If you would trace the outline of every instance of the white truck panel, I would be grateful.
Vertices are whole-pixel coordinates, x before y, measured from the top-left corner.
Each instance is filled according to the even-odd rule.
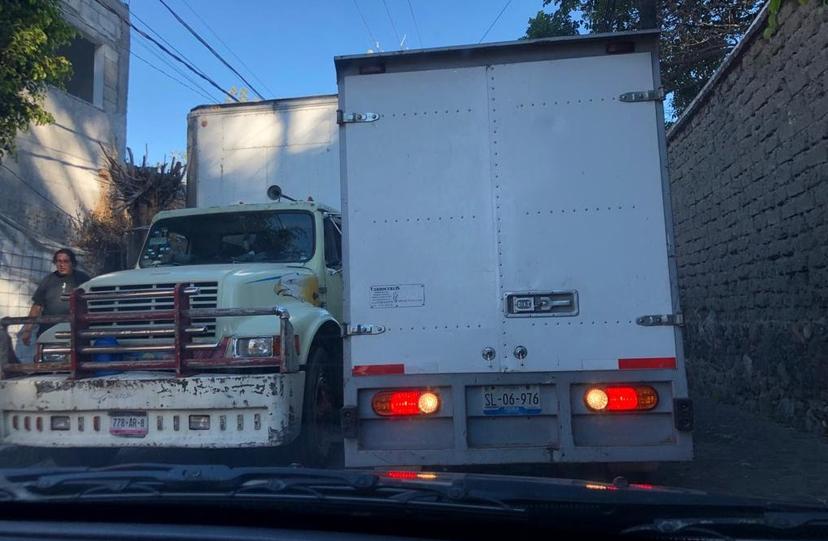
[[[640,53],[348,77],[343,98],[345,112],[379,112],[379,121],[346,126],[344,156],[347,237],[360,240],[348,244],[348,322],[386,326],[386,334],[350,338],[353,365],[404,363],[406,373],[618,369],[618,358],[669,358],[677,355],[673,328],[644,328],[634,322],[641,314],[670,314],[672,305],[654,103],[620,103],[619,94],[652,87],[651,53]],[[505,297],[510,292],[576,290],[580,311],[571,317],[506,317]],[[377,303],[373,287],[402,285],[421,288],[423,298],[403,305]],[[480,353],[487,346],[497,349],[497,358],[487,362]],[[518,360],[513,353],[518,345],[527,348],[528,356]],[[378,253],[384,254],[382,266],[375,263]]]
[[[670,314],[672,306],[658,144],[654,102],[627,103],[617,100],[625,92],[651,88],[653,77],[650,53],[494,65],[489,68],[492,133],[492,165],[498,209],[501,299],[509,292],[577,290],[579,310],[577,317],[503,317],[502,367],[506,370],[573,370],[617,368],[619,358],[676,357],[673,328],[643,328],[634,321],[643,314]],[[514,358],[515,347],[526,346],[529,355],[523,360]]]
[[[240,203],[269,203],[266,193],[268,187],[275,184],[281,186],[286,195],[299,199],[310,198],[337,209],[340,203],[338,130],[336,122],[337,101],[335,95],[197,108],[190,113],[190,151],[191,167],[188,179],[191,206],[204,207]]]
[[[480,355],[481,344],[494,345],[499,326],[496,259],[488,158],[485,68],[383,75],[381,86],[373,76],[350,80],[345,102],[349,111],[381,110],[382,118],[376,123],[350,126],[347,133],[348,159],[344,206],[349,209],[345,223],[350,239],[360,239],[347,245],[346,255],[348,321],[355,323],[380,323],[388,329],[383,335],[350,338],[351,357],[357,365],[404,363],[408,373],[497,370],[496,363],[485,362]]]

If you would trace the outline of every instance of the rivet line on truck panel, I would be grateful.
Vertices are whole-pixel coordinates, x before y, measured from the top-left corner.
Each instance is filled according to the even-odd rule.
[[[464,220],[468,218],[472,220],[476,220],[477,216],[472,214],[469,218],[465,215],[460,215],[458,216],[445,216],[430,217],[400,218],[378,219],[372,220],[372,224],[378,224],[382,223],[385,224],[405,222],[409,223],[413,221],[418,222],[427,221],[425,222],[449,220]]]
[[[426,111],[414,111],[400,112],[390,113],[390,117],[392,118],[414,116],[418,117],[421,116],[427,116],[430,114],[436,115],[440,115],[441,113],[438,109],[432,112]],[[468,108],[464,110],[458,109],[453,110],[456,113],[467,112],[471,113],[473,110],[472,108]],[[452,110],[446,109],[443,114],[450,114]],[[383,118],[388,117],[387,113],[380,116]]]

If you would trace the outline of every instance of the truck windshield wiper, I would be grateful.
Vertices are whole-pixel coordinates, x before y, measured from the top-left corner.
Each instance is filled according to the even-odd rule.
[[[46,500],[114,498],[168,497],[185,496],[189,498],[226,497],[248,497],[273,501],[315,500],[319,501],[381,504],[398,506],[409,504],[461,507],[480,510],[513,513],[524,511],[492,498],[470,493],[454,482],[411,484],[388,483],[378,474],[355,471],[314,469],[298,467],[237,467],[206,465],[127,464],[106,468],[86,469],[4,470],[0,489],[13,486],[18,490],[11,494],[18,499],[38,501]]]

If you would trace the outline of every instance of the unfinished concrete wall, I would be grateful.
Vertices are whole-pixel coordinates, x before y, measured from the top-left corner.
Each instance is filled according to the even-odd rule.
[[[828,9],[819,2],[785,2],[779,17],[781,27],[769,41],[760,35],[766,23],[763,16],[711,83],[668,134],[668,142],[681,302],[687,321],[685,340],[692,386],[699,392],[709,392],[800,428],[823,433],[828,425],[828,94]]]
[[[95,0],[63,0],[62,9],[67,21],[75,27],[83,41],[77,49],[93,55],[79,60],[80,71],[93,77],[92,81],[82,81],[70,86],[80,97],[63,90],[49,89],[45,107],[54,115],[55,123],[47,126],[34,126],[18,135],[16,156],[6,158],[0,166],[0,302],[0,315],[19,315],[28,311],[31,295],[40,279],[52,270],[51,257],[53,249],[72,244],[73,222],[100,202],[106,180],[99,174],[104,164],[99,144],[109,145],[123,153],[125,146],[130,34],[126,22],[129,16],[126,6],[117,0],[103,0],[115,13],[105,8]]]

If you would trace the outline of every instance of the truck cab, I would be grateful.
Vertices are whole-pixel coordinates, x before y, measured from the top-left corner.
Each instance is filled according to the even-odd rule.
[[[338,211],[311,201],[281,201],[166,211],[155,216],[134,269],[95,277],[72,294],[70,319],[48,329],[39,339],[35,363],[4,364],[0,390],[2,443],[61,449],[140,447],[180,447],[203,448],[281,446],[296,442],[308,463],[323,459],[333,441],[341,393],[340,323],[342,311],[341,234]],[[4,327],[15,323],[14,318],[4,318]]]

